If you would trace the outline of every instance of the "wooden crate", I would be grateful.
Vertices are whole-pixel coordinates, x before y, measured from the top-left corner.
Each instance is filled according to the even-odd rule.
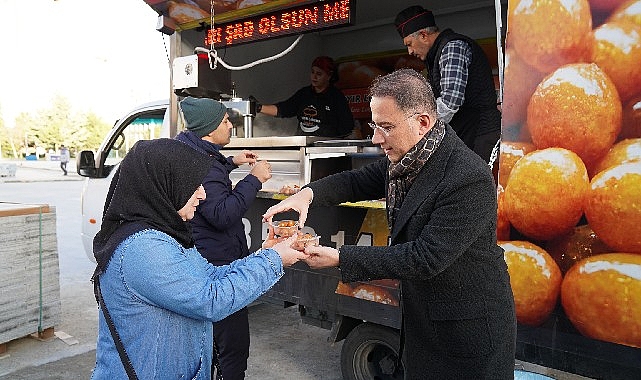
[[[57,245],[55,208],[44,205],[32,205],[0,203],[0,275],[0,344],[35,333],[50,331],[55,325],[60,323],[61,314],[58,255]]]

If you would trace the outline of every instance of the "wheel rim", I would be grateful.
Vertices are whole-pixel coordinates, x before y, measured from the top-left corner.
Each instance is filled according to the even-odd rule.
[[[353,366],[355,373],[355,378],[361,380],[390,380],[403,378],[403,370],[395,370],[397,356],[397,352],[391,346],[380,340],[367,340],[360,345],[356,350],[353,359],[354,361]]]

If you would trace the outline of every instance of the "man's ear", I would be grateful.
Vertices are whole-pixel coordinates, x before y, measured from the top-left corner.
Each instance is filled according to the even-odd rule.
[[[427,114],[422,114],[418,116],[418,120],[420,124],[419,130],[419,134],[421,135],[425,135],[432,127],[435,122],[435,117],[433,117]]]

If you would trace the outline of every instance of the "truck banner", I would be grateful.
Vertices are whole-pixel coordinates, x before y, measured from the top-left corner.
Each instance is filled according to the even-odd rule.
[[[509,0],[508,8],[502,115],[503,122],[498,185],[498,235],[510,273],[519,324],[553,330],[555,334],[567,333],[625,346],[641,347],[641,0],[616,1],[596,0]]]
[[[209,26],[211,17],[212,0],[144,0],[148,5],[160,14],[170,18],[183,29],[188,29],[197,27],[199,22],[203,22]],[[312,3],[316,0],[213,0],[213,8],[215,21],[225,22],[230,19],[236,19],[251,15],[274,11],[287,8],[296,5]]]

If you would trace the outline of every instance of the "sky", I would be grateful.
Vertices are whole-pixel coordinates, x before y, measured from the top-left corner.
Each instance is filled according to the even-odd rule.
[[[0,115],[7,126],[12,127],[16,116],[22,112],[33,112],[50,107],[53,98],[59,94],[68,99],[74,113],[94,112],[105,121],[111,124],[119,117],[139,104],[168,97],[170,93],[168,53],[169,49],[169,38],[156,30],[157,14],[142,0],[0,0],[0,25],[2,32],[0,36]]]

